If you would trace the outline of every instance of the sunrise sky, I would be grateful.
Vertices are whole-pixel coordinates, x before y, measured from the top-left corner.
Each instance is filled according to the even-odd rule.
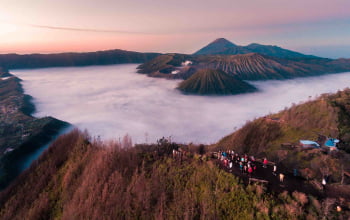
[[[239,45],[245,45],[253,42],[276,45],[306,53],[329,57],[350,57],[350,0],[196,0],[101,0],[1,0],[0,15],[0,53],[16,52],[21,53],[41,52],[45,53],[69,51],[90,51],[110,49],[121,49],[139,51],[192,53],[216,38],[223,37]]]

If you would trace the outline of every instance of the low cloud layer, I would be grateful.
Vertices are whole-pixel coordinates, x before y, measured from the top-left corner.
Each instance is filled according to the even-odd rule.
[[[155,142],[158,138],[171,136],[176,142],[213,143],[245,124],[245,122],[269,113],[277,112],[292,104],[307,100],[323,93],[333,92],[347,87],[350,80],[350,73],[345,73],[282,81],[252,82],[261,92],[249,94],[223,97],[210,97],[183,95],[175,89],[179,81],[152,78],[135,73],[137,65],[113,65],[109,66],[69,68],[53,68],[30,70],[17,70],[11,72],[23,80],[24,91],[33,96],[38,111],[34,116],[53,116],[59,119],[67,121],[82,129],[87,129],[94,136],[100,136],[104,139],[118,139],[128,133],[136,143]]]

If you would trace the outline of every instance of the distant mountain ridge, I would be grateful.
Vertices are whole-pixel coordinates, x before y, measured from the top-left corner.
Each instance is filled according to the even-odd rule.
[[[335,60],[320,58],[314,58],[284,59],[267,56],[256,53],[248,53],[250,54],[226,55],[196,55],[174,54],[163,54],[143,64],[138,67],[138,72],[146,74],[153,77],[158,77],[174,79],[187,79],[197,71],[201,69],[219,69],[231,75],[237,76],[241,79],[248,80],[288,79],[298,77],[302,77],[349,71],[350,69],[350,59],[341,59]],[[188,66],[182,66],[181,64],[187,60],[193,62]],[[175,70],[176,74],[172,74]]]
[[[12,69],[36,68],[55,67],[78,66],[101,65],[117,64],[132,63],[142,63],[152,59],[161,54],[159,53],[144,53],[115,49],[117,50],[110,50],[91,52],[83,52],[79,53],[73,52],[66,53],[44,54],[26,54],[22,55],[16,54],[0,54],[0,67],[11,70]]]
[[[253,43],[246,46],[240,46],[233,43],[224,38],[218,38],[201,49],[194,53],[194,55],[215,55],[219,54],[224,55],[232,55],[252,53],[259,53],[263,55],[281,58],[317,58],[316,56],[308,55],[293,51],[282,48],[277,46],[257,44],[258,43]]]

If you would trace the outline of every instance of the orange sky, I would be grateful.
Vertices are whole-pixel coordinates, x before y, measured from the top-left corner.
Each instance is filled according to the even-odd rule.
[[[297,48],[303,50],[320,47],[350,46],[350,0],[296,0],[292,1],[282,0],[218,0],[214,1],[198,0],[187,1],[181,0],[174,1],[160,0],[70,0],[22,0],[16,1],[2,0],[0,11],[0,53],[17,52],[17,53],[79,51],[91,51],[116,48],[139,51],[174,52],[191,53],[218,37],[224,37],[238,44],[244,45],[253,42],[278,45],[291,49]]]

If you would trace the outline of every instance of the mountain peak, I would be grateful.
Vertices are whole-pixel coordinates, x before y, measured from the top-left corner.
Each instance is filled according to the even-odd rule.
[[[208,45],[213,44],[219,44],[232,46],[236,46],[235,44],[224,38],[218,38],[211,43]]]
[[[219,38],[215,40],[195,53],[193,53],[197,55],[210,54],[216,54],[226,50],[230,48],[236,47],[237,46],[233,43],[224,38]]]
[[[262,44],[256,43],[252,43],[248,45],[247,46],[247,47],[252,46],[264,46]]]

